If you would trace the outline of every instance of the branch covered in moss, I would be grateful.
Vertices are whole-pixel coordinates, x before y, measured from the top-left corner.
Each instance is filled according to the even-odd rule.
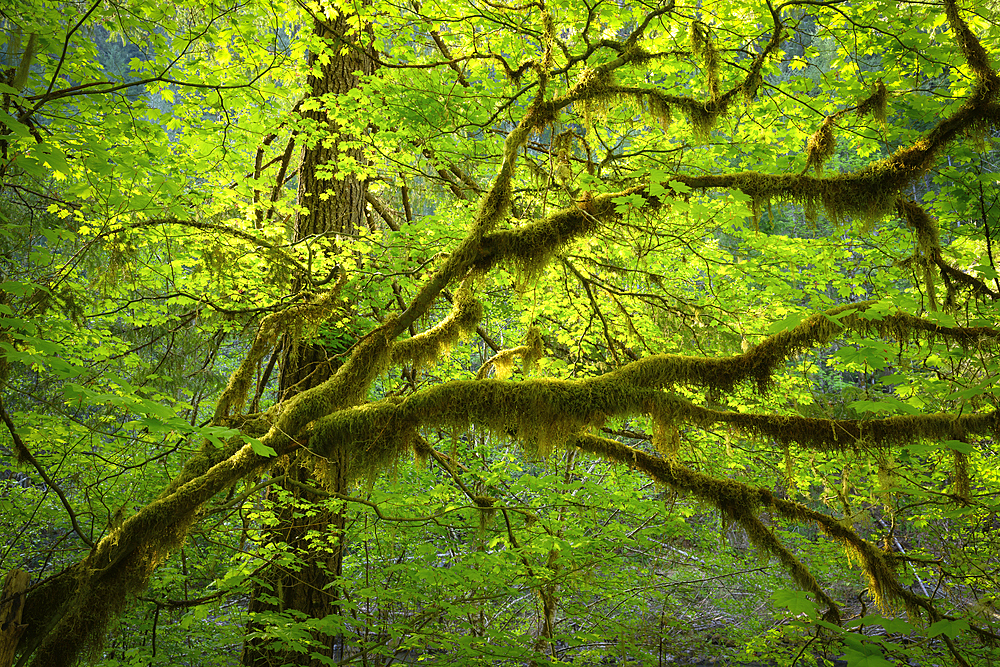
[[[611,416],[651,415],[658,423],[675,426],[683,424],[705,428],[721,422],[746,434],[819,450],[851,452],[870,447],[885,447],[923,440],[964,440],[969,434],[1000,435],[1000,413],[954,415],[945,413],[864,420],[839,420],[710,410],[667,392],[639,385],[616,371],[600,377],[577,381],[538,379],[514,382],[486,379],[449,382],[417,392],[404,399],[393,398],[332,413],[317,420],[303,433],[302,440],[308,440],[310,450],[323,457],[349,459],[370,470],[405,452],[418,428],[435,427],[466,428],[472,425],[503,435],[513,434],[533,453],[545,456],[572,434],[590,426],[600,426]]]
[[[592,70],[584,76],[564,95],[551,101],[555,111],[577,101],[602,105],[612,99],[626,97],[647,102],[650,112],[665,125],[673,107],[680,109],[689,119],[697,136],[706,137],[719,118],[726,114],[735,100],[741,96],[747,100],[754,100],[762,82],[762,69],[766,59],[781,45],[783,26],[777,13],[772,10],[774,26],[769,41],[755,57],[743,79],[720,95],[718,89],[718,56],[703,24],[692,23],[691,38],[696,55],[702,55],[705,61],[710,93],[709,100],[700,100],[692,97],[669,95],[656,88],[621,86],[613,84],[612,72],[628,62],[645,62],[649,57],[639,49],[627,49],[615,60]]]
[[[982,281],[948,264],[943,257],[943,252],[939,242],[938,225],[924,209],[914,201],[901,198],[896,203],[898,213],[916,233],[918,247],[925,263],[925,268],[929,271],[932,265],[937,266],[948,291],[948,305],[955,305],[955,293],[962,288],[968,290],[977,296],[984,296],[994,300],[1000,299],[1000,293],[991,289]]]
[[[978,82],[970,97],[956,112],[940,121],[925,135],[910,146],[899,149],[892,156],[855,172],[819,178],[800,174],[764,174],[757,172],[699,176],[675,175],[670,178],[696,189],[737,189],[750,196],[756,209],[774,199],[804,204],[808,209],[820,204],[834,220],[846,215],[867,219],[880,217],[891,210],[900,191],[926,173],[941,150],[967,130],[980,128],[985,125],[997,126],[998,120],[994,102],[1000,89],[1000,78],[990,67],[985,50],[958,13],[954,0],[947,0],[946,10],[950,24],[956,33],[959,45],[977,76]],[[878,103],[878,98],[872,100],[871,105]]]
[[[440,355],[447,352],[461,337],[466,336],[475,330],[482,316],[483,306],[473,295],[467,281],[456,293],[452,309],[448,316],[434,327],[413,337],[396,342],[392,348],[392,365],[397,365],[408,361],[418,366],[436,361]]]
[[[521,356],[525,374],[530,373],[534,365],[544,355],[543,343],[539,328],[531,327],[528,331],[523,344],[514,348],[503,349],[498,352],[481,366],[477,374],[477,379],[485,379],[492,368],[497,379],[505,379],[510,376],[515,357]]]
[[[218,400],[214,420],[219,421],[229,416],[232,411],[239,412],[243,407],[257,367],[265,354],[276,342],[280,335],[289,334],[293,342],[302,336],[310,328],[314,328],[330,317],[336,307],[335,299],[343,280],[336,288],[321,295],[306,303],[293,305],[277,313],[270,314],[261,321],[253,345],[237,369],[231,376],[227,386]]]

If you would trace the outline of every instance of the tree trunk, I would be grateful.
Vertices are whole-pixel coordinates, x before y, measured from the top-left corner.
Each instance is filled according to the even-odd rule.
[[[344,513],[319,507],[323,499],[305,490],[303,486],[318,486],[309,464],[291,456],[276,465],[274,475],[282,478],[283,502],[278,511],[280,524],[268,534],[268,540],[284,545],[296,558],[290,565],[272,564],[257,576],[249,606],[250,615],[294,611],[316,620],[339,615],[337,581],[342,573]],[[361,164],[363,159],[360,149],[343,146],[353,137],[340,135],[343,130],[328,120],[323,110],[310,110],[303,113],[323,130],[319,135],[336,137],[331,141],[317,141],[304,147],[299,173],[298,204],[308,210],[296,219],[295,241],[311,238],[325,239],[325,253],[336,252],[338,234],[354,234],[365,222],[367,183],[350,174],[339,179],[325,178],[345,156]],[[344,94],[359,84],[355,72],[372,73],[374,62],[353,37],[347,37],[348,21],[342,16],[331,23],[314,25],[330,46],[329,61],[309,77],[310,95],[318,100]],[[264,637],[256,637],[267,625],[251,620],[243,655],[243,664],[249,667],[267,667],[281,665],[326,665],[331,658],[339,659],[342,647],[335,634],[314,630],[312,651],[301,653],[274,646]],[[319,344],[288,345],[283,354],[279,391],[282,400],[328,380],[340,365],[335,352]],[[346,493],[343,461],[328,461],[325,482],[328,492]],[[309,533],[338,537],[335,545],[317,552]],[[341,46],[346,39],[355,42],[343,55]],[[316,54],[310,55],[310,65],[317,65]],[[309,654],[318,653],[328,660],[323,661]]]
[[[8,667],[12,664],[19,639],[24,632],[27,626],[21,622],[25,596],[30,580],[30,574],[24,570],[16,569],[7,573],[4,579],[0,596],[0,667]]]

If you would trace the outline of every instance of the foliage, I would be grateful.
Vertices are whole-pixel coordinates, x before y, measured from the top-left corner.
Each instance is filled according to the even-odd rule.
[[[562,660],[660,663],[705,652],[802,663],[844,656],[852,666],[930,659],[982,665],[996,657],[998,364],[997,151],[1000,34],[995,9],[971,3],[675,3],[262,3],[32,3],[3,14],[0,192],[0,417],[0,522],[10,538],[0,561],[36,577],[25,603],[19,665],[239,663],[243,643],[269,642],[298,664],[374,663],[555,664]],[[267,570],[321,570],[335,612],[320,618],[286,607]],[[279,377],[311,351],[320,353],[314,382],[279,388]],[[288,521],[319,521],[298,540],[274,540]],[[275,610],[247,613],[247,597],[274,601]],[[338,210],[325,229],[312,222]]]

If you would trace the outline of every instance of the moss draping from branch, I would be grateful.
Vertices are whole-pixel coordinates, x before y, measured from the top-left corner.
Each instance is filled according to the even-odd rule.
[[[627,446],[616,441],[588,434],[575,434],[570,445],[609,460],[638,468],[660,483],[682,493],[690,494],[709,503],[720,511],[725,519],[734,521],[745,529],[752,543],[778,559],[799,586],[815,595],[819,601],[827,606],[827,619],[839,623],[840,617],[838,606],[823,590],[806,566],[781,544],[759,519],[758,514],[762,508],[776,509],[774,495],[767,489],[757,488],[732,480],[711,477]],[[790,518],[801,520],[798,511]]]
[[[481,200],[474,224],[477,235],[491,231],[495,226],[508,212],[511,204],[512,182],[516,168],[518,153],[526,143],[532,132],[539,130],[553,120],[555,111],[550,103],[546,102],[548,75],[547,65],[551,58],[551,42],[547,42],[543,61],[536,68],[539,74],[538,89],[525,114],[504,140],[501,167],[495,179]],[[552,22],[547,12],[543,12],[547,21]]]
[[[755,98],[762,81],[763,64],[781,43],[784,30],[778,15],[772,10],[774,28],[767,44],[754,58],[744,78],[724,93],[719,92],[719,67],[718,54],[704,24],[696,21],[691,26],[691,39],[694,52],[703,58],[709,87],[709,100],[667,94],[656,88],[615,86],[610,71],[631,62],[642,64],[650,58],[639,48],[627,49],[618,59],[599,68],[604,74],[600,77],[592,77],[572,88],[563,96],[552,101],[557,109],[577,101],[606,106],[611,100],[629,98],[645,104],[656,120],[664,127],[669,124],[672,108],[680,109],[688,118],[697,138],[707,138],[718,119],[726,114],[732,107],[732,103],[741,96],[749,102]],[[602,85],[593,85],[596,79]]]
[[[534,326],[529,328],[523,344],[514,348],[501,350],[483,364],[477,374],[477,379],[485,379],[492,368],[497,379],[505,379],[510,376],[515,357],[521,356],[525,375],[532,371],[535,364],[544,354],[544,347],[539,328]]]
[[[838,119],[853,110],[857,116],[861,117],[870,114],[884,127],[886,123],[886,105],[888,94],[882,81],[878,81],[875,85],[872,94],[852,108],[845,109],[826,117],[819,127],[809,139],[806,146],[806,154],[807,162],[801,173],[807,173],[810,168],[814,168],[817,176],[822,176],[823,166],[835,153],[836,146],[835,123]]]
[[[309,436],[309,449],[322,456],[333,456],[332,448],[346,448],[361,458],[382,451],[376,458],[398,455],[415,428],[427,426],[466,427],[473,423],[504,434],[512,432],[544,454],[571,433],[589,425],[599,425],[610,415],[650,414],[663,425],[688,424],[701,427],[723,423],[747,433],[819,450],[851,451],[866,446],[885,447],[924,438],[964,440],[968,433],[1000,435],[997,413],[960,415],[936,414],[865,420],[827,420],[788,415],[764,415],[711,410],[659,390],[683,384],[730,393],[740,382],[753,382],[760,393],[770,388],[774,371],[791,357],[850,330],[903,340],[914,337],[950,339],[964,346],[998,344],[1000,331],[987,327],[947,327],[901,312],[863,316],[877,301],[848,304],[811,317],[791,329],[774,334],[741,355],[717,359],[662,354],[641,359],[601,376],[577,381],[538,379],[515,383],[492,380],[457,381],[422,390],[401,401],[383,401],[344,411],[349,401],[332,402],[317,393],[316,409],[302,410],[295,422],[275,425],[268,437],[277,432]],[[318,420],[306,431],[307,422]]]
[[[953,267],[944,260],[936,221],[917,203],[900,197],[896,203],[897,213],[915,231],[920,258],[925,269],[925,281],[931,281],[930,272],[933,266],[937,267],[946,286],[947,292],[946,305],[957,306],[957,292],[963,289],[971,291],[975,296],[984,296],[991,299],[1000,299],[1000,293],[989,288],[984,282]]]
[[[719,62],[718,53],[712,40],[708,26],[700,21],[693,21],[690,26],[690,39],[692,51],[695,56],[702,58],[711,99],[716,100],[719,95]]]
[[[890,607],[900,602],[911,615],[916,616],[923,610],[930,622],[956,619],[938,612],[931,600],[915,594],[903,586],[895,574],[899,559],[891,552],[880,549],[857,535],[846,523],[801,504],[774,496],[769,490],[729,480],[716,479],[627,446],[616,441],[587,434],[575,434],[570,444],[581,450],[640,469],[662,484],[704,500],[716,507],[727,517],[740,523],[747,531],[754,544],[778,558],[800,586],[817,595],[818,600],[828,606],[827,619],[836,622],[839,618],[839,610],[819,587],[811,574],[756,518],[760,510],[769,510],[793,521],[817,524],[822,532],[842,546],[848,556],[860,564],[869,582],[869,592],[880,607]],[[984,643],[995,645],[1000,637],[987,629],[970,624],[970,628]],[[959,665],[968,665],[952,643],[949,648]],[[743,508],[734,514],[733,507]]]
[[[827,116],[817,131],[809,138],[806,148],[807,164],[803,171],[808,171],[810,167],[814,167],[817,175],[821,175],[824,163],[835,153],[836,145],[836,138],[833,130],[834,126],[835,116]]]
[[[955,40],[972,70],[988,90],[987,94],[995,94],[1000,86],[1000,80],[990,65],[988,54],[967,24],[959,14],[956,0],[945,0],[945,7],[946,16],[952,30],[955,34]]]
[[[940,249],[938,227],[934,220],[927,214],[925,210],[914,201],[902,198],[896,200],[896,212],[913,228],[916,234],[919,247],[922,253],[929,256]]]
[[[482,305],[473,295],[467,280],[456,293],[452,309],[446,318],[432,328],[408,339],[396,342],[393,346],[391,364],[396,365],[409,361],[418,366],[435,362],[441,354],[445,353],[462,337],[474,331],[481,320],[483,309]]]
[[[738,189],[752,197],[756,209],[775,199],[803,204],[808,208],[821,205],[834,220],[847,216],[868,220],[882,216],[891,210],[900,191],[926,173],[943,147],[967,130],[980,128],[985,125],[996,126],[999,120],[994,101],[1000,89],[1000,79],[990,66],[985,50],[959,14],[954,0],[947,0],[946,13],[960,47],[978,79],[977,85],[968,99],[955,113],[941,120],[923,137],[910,146],[901,148],[891,156],[856,172],[819,178],[805,175],[773,175],[756,172],[700,176],[675,175],[670,178],[697,189]],[[878,102],[877,95],[871,105]]]
[[[56,582],[49,588],[41,588],[28,598],[28,614],[47,619],[46,605],[62,609],[60,618],[46,632],[48,653],[34,655],[34,663],[60,667],[67,664],[66,656],[76,656],[76,651],[61,651],[60,647],[89,645],[99,641],[106,627],[106,620],[118,612],[130,593],[144,588],[152,571],[183,539],[202,505],[227,486],[266,466],[270,460],[255,454],[250,444],[240,446],[234,442],[225,452],[232,454],[212,464],[215,458],[206,453],[195,457],[177,479],[158,499],[124,521],[122,525],[99,542],[87,558],[71,569],[77,580],[70,589]],[[272,415],[275,424],[260,440],[282,455],[297,446],[292,434],[300,434],[317,417],[360,401],[375,377],[383,371],[389,361],[389,348],[384,332],[390,323],[378,329],[360,342],[349,359],[329,381],[296,395]]]
[[[511,229],[499,231],[484,236],[473,266],[479,271],[486,271],[501,262],[510,264],[527,278],[533,277],[562,245],[593,232],[603,220],[612,217],[615,213],[614,199],[632,191],[601,194],[554,213],[543,219]],[[635,192],[643,192],[646,188],[636,188]]]
[[[293,305],[277,313],[270,314],[261,321],[253,344],[238,368],[231,376],[227,386],[218,400],[214,420],[224,420],[233,411],[239,412],[243,407],[257,367],[266,353],[276,342],[280,335],[289,334],[294,341],[301,337],[307,329],[316,327],[332,315],[337,306],[335,298],[344,280],[340,280],[336,288],[320,295],[307,303]]]
[[[339,449],[348,452],[347,458],[373,457],[379,461],[400,455],[418,427],[466,428],[473,424],[503,435],[512,433],[534,453],[546,455],[565,441],[569,434],[591,426],[600,426],[609,416],[652,415],[658,423],[673,426],[685,424],[702,428],[721,423],[746,434],[818,450],[852,452],[867,447],[887,447],[921,440],[963,440],[970,434],[1000,435],[1000,413],[955,415],[947,414],[900,416],[867,420],[837,420],[711,410],[664,391],[637,383],[643,378],[659,385],[664,374],[623,373],[616,370],[603,376],[576,381],[544,379],[509,382],[488,379],[450,382],[420,391],[403,399],[388,399],[323,416],[307,431],[310,450],[324,457],[339,456]],[[676,359],[660,358],[660,365],[674,363]],[[367,470],[378,461],[358,463]]]
[[[884,129],[887,123],[887,106],[888,92],[881,79],[875,83],[873,92],[870,96],[858,104],[855,110],[856,116],[863,117],[870,114]]]
[[[764,393],[770,388],[774,371],[789,359],[807,350],[826,343],[848,330],[899,340],[919,337],[951,340],[967,348],[977,344],[1000,345],[1000,329],[988,327],[945,327],[934,322],[898,311],[894,313],[864,316],[878,301],[843,305],[809,317],[793,328],[773,334],[741,355],[719,358],[705,358],[676,355],[656,355],[635,361],[613,372],[641,387],[663,387],[676,384],[690,384],[730,393],[740,382],[753,381],[759,392]]]
[[[771,510],[786,518],[800,522],[815,522],[823,531],[842,545],[850,555],[859,561],[868,577],[874,599],[881,605],[900,601],[911,611],[930,607],[927,603],[902,587],[895,574],[891,555],[869,544],[843,523],[798,503],[778,498],[767,489],[749,486],[733,480],[717,479],[650,455],[613,440],[586,434],[576,434],[571,444],[584,451],[636,467],[666,486],[709,502],[727,517],[741,523],[754,543],[779,559],[800,586],[813,593],[839,618],[837,607],[819,586],[809,571],[762,526],[756,516],[762,509]]]

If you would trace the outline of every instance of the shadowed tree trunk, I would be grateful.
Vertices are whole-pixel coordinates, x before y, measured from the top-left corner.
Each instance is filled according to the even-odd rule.
[[[278,463],[272,473],[282,481],[271,493],[278,496],[278,526],[269,532],[268,539],[285,547],[296,559],[289,565],[273,563],[261,572],[253,588],[249,611],[253,614],[295,611],[317,620],[339,613],[337,581],[342,571],[342,541],[319,550],[309,542],[311,534],[342,536],[345,525],[345,514],[318,505],[324,500],[303,487],[316,486],[311,466],[292,454]],[[303,149],[298,177],[298,204],[308,210],[297,216],[294,240],[317,239],[322,252],[335,253],[338,234],[354,234],[365,222],[367,183],[352,174],[329,178],[345,156],[361,164],[363,158],[360,149],[344,145],[353,138],[341,134],[341,129],[327,118],[322,108],[302,112],[315,125],[308,128],[316,133]],[[315,22],[314,29],[327,42],[329,60],[323,65],[315,53],[310,55],[310,65],[320,68],[309,76],[310,97],[331,102],[359,84],[357,73],[370,74],[375,66],[367,51],[357,45],[356,37],[347,36],[350,17],[340,16],[331,22]],[[316,343],[287,344],[284,350],[278,391],[283,400],[328,380],[342,363],[337,357],[337,350]],[[244,647],[243,664],[254,667],[330,664],[305,653],[279,649],[253,633],[266,631],[266,623],[251,621]],[[324,482],[330,492],[346,493],[343,461],[329,460]],[[313,633],[313,650],[329,658],[336,654],[337,636],[319,631]],[[353,41],[346,53],[340,53],[345,40]]]

